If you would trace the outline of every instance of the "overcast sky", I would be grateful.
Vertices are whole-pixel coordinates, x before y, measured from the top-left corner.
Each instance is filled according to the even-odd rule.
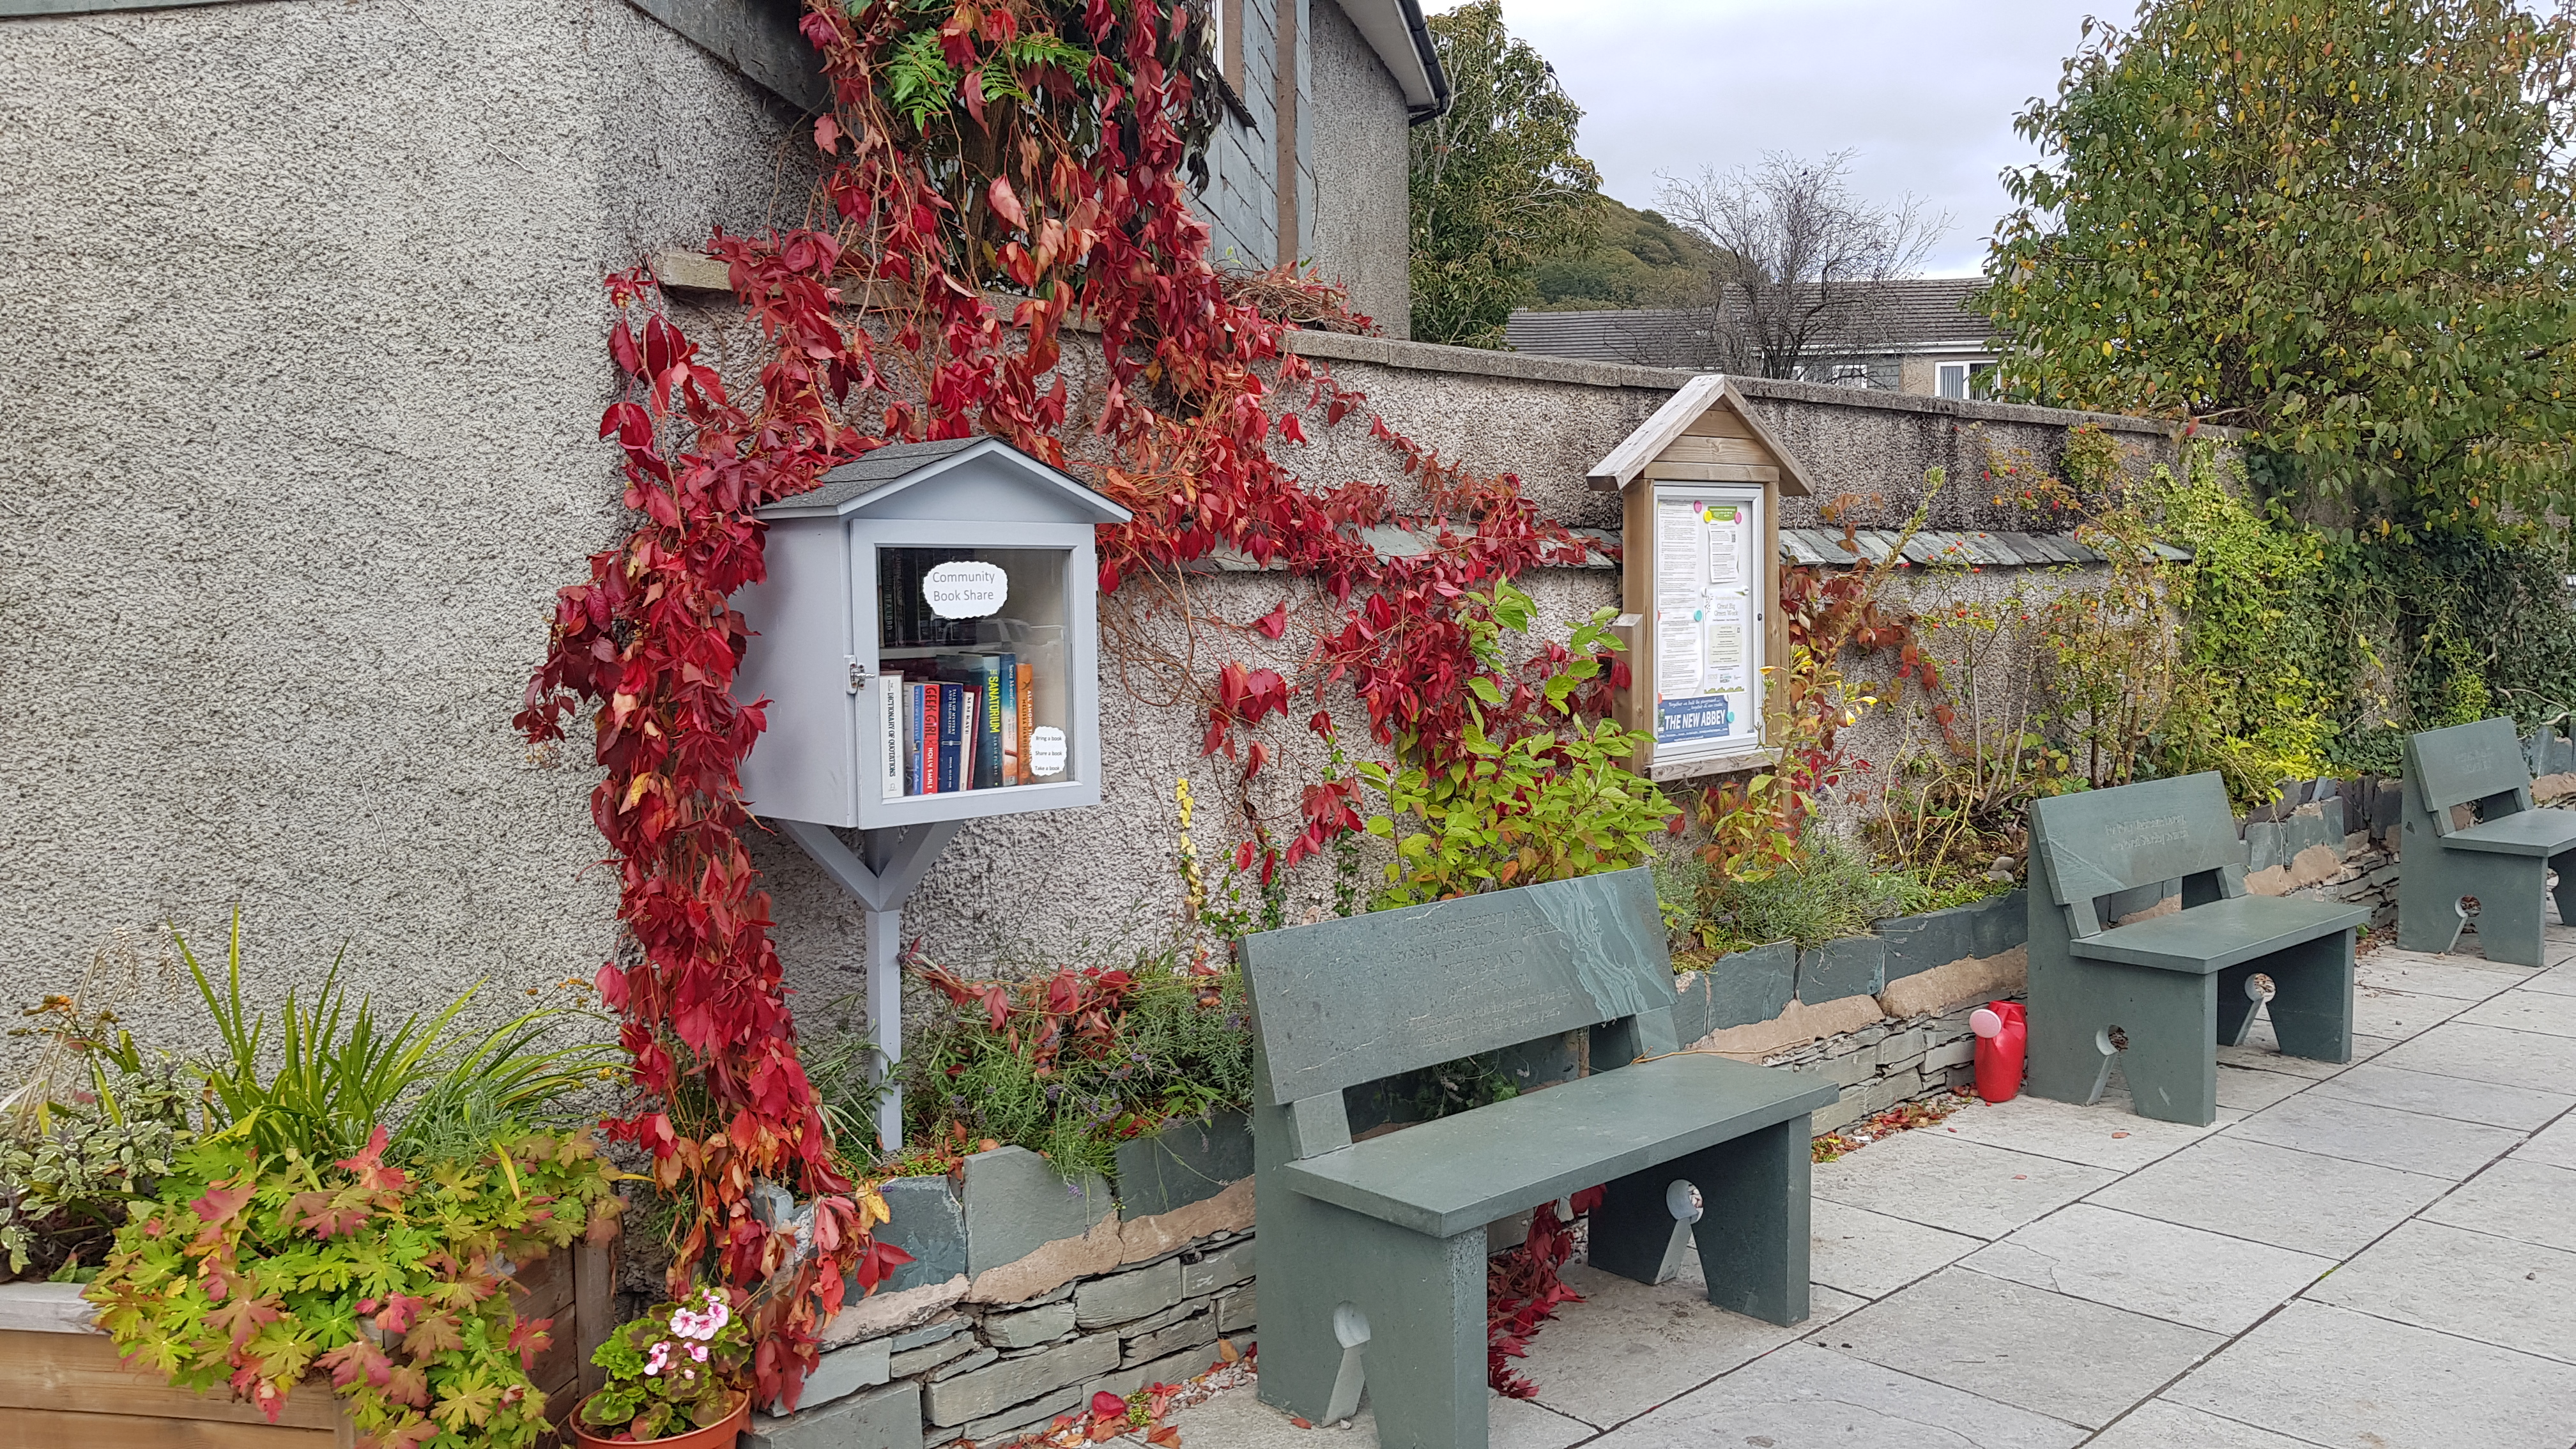
[[[1633,207],[1653,207],[1662,174],[1751,165],[1772,149],[1809,157],[1856,149],[1850,179],[1862,196],[1886,203],[1910,191],[1953,218],[1926,265],[1932,273],[1973,273],[2006,202],[1997,172],[2036,158],[2012,131],[2011,120],[2034,96],[2053,95],[2062,60],[2080,45],[2080,24],[2088,12],[2128,22],[2128,0],[1505,0],[1506,25],[1546,56],[1585,113],[1580,148],[1600,168],[1607,192]]]

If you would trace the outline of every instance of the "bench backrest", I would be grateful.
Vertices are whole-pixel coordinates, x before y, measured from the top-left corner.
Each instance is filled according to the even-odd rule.
[[[2486,818],[2530,809],[2532,780],[2519,736],[2510,719],[2496,718],[2414,734],[2407,741],[2407,767],[2419,801],[2432,815],[2442,834],[2451,831],[2451,807],[2464,804],[2481,805]]]
[[[1650,871],[1643,867],[1249,935],[1239,943],[1263,1070],[1254,1088],[1267,1104],[1282,1106],[1397,1074],[1536,1039],[1674,1007],[1675,995],[1666,939]]]
[[[2068,910],[2075,936],[2094,936],[2106,927],[2095,902],[2130,890],[2215,872],[2226,882],[2218,894],[2241,894],[2244,852],[2221,776],[2207,773],[2040,799],[2032,804],[2033,869],[2030,884]]]

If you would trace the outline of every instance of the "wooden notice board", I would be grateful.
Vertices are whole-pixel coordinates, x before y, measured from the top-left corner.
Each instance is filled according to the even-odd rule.
[[[1622,636],[1628,647],[1632,683],[1619,702],[1620,723],[1652,740],[1639,767],[1660,781],[1751,769],[1777,758],[1767,733],[1769,682],[1789,661],[1785,617],[1779,607],[1779,503],[1782,495],[1807,496],[1811,490],[1797,461],[1772,437],[1724,375],[1696,376],[1589,474],[1592,486],[1623,495]]]

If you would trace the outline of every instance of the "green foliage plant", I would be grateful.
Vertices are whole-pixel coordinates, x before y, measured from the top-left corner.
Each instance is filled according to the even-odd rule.
[[[1675,904],[1682,930],[1701,954],[1720,955],[1788,939],[1808,948],[1842,937],[1870,934],[1875,921],[1914,910],[1922,890],[1910,877],[1878,867],[1867,851],[1819,826],[1812,828],[1789,856],[1771,870],[1733,875],[1721,874],[1696,858],[1674,860],[1659,873],[1659,896]]]
[[[274,1018],[250,1010],[242,995],[242,920],[234,913],[220,987],[182,935],[172,936],[220,1041],[221,1051],[202,1068],[216,1121],[244,1126],[260,1149],[272,1154],[291,1147],[317,1157],[356,1152],[380,1124],[396,1122],[391,1148],[397,1161],[413,1161],[447,1150],[479,1151],[490,1136],[536,1127],[567,1127],[579,1118],[563,1105],[572,1095],[595,1080],[615,1055],[613,1046],[593,1040],[557,1041],[555,1035],[582,1015],[559,1008],[534,1009],[478,1034],[457,1024],[477,992],[471,986],[425,1020],[415,1014],[389,1026],[379,1020],[371,997],[353,998],[340,981],[337,957],[309,1000],[291,990]]]
[[[1590,248],[1606,213],[1596,169],[1574,150],[1582,111],[1564,92],[1542,55],[1506,30],[1500,0],[1475,0],[1428,18],[1428,26],[1456,100],[1449,113],[1415,127],[1410,134],[1410,268],[1413,337],[1421,341],[1498,348],[1509,312],[1535,295],[1532,273],[1542,259]]]
[[[1489,672],[1467,678],[1470,696],[1459,754],[1448,763],[1359,763],[1354,773],[1384,804],[1363,826],[1395,847],[1370,909],[1388,909],[1516,885],[1565,879],[1642,864],[1652,856],[1652,840],[1680,810],[1632,768],[1642,743],[1639,736],[1606,718],[1588,722],[1575,711],[1573,699],[1599,676],[1619,646],[1609,627],[1616,611],[1605,608],[1573,628],[1562,651],[1569,661],[1541,685],[1533,717],[1547,726],[1500,739],[1487,734],[1488,711],[1505,712],[1508,697]],[[1471,619],[1474,656],[1492,672],[1503,668],[1502,635],[1526,632],[1535,620],[1532,599],[1507,583],[1495,585],[1491,607]]]
[[[1634,735],[1611,720],[1572,722],[1554,736],[1532,735],[1502,745],[1473,730],[1466,737],[1468,758],[1438,771],[1363,763],[1358,773],[1384,799],[1385,809],[1367,819],[1368,832],[1394,842],[1396,858],[1385,865],[1387,887],[1373,896],[1372,909],[1387,909],[1516,885],[1571,878],[1643,864],[1676,808],[1630,768],[1638,748]]]
[[[947,1009],[921,1022],[900,1068],[909,1141],[928,1145],[930,1161],[943,1161],[986,1142],[1019,1145],[1046,1156],[1062,1174],[1113,1173],[1118,1146],[1174,1121],[1248,1106],[1251,1099],[1249,1015],[1239,970],[1203,961],[1185,965],[1178,949],[1137,958],[1131,969],[1069,968],[1019,981],[968,981],[932,967],[917,972],[947,996]],[[899,1175],[910,1169],[898,1162],[883,1169]]]
[[[721,1424],[742,1405],[752,1348],[746,1324],[724,1292],[703,1285],[683,1299],[660,1303],[610,1336],[594,1351],[592,1363],[606,1371],[606,1384],[584,1401],[578,1417],[589,1430],[644,1442]]]
[[[25,1079],[0,1105],[0,1280],[37,1276],[82,1282],[94,1275],[132,1201],[149,1198],[179,1145],[194,1136],[201,1086],[179,1062],[146,1052],[120,1024],[115,1006],[140,987],[143,973],[130,940],[121,933],[96,955],[72,994],[52,994],[21,1013],[30,1021],[8,1035],[39,1042]]]
[[[585,1236],[602,1242],[616,1231],[615,1177],[585,1134],[523,1132],[494,1140],[474,1159],[441,1159],[409,1171],[389,1161],[387,1129],[378,1125],[362,1148],[343,1159],[293,1146],[264,1151],[257,1108],[249,1117],[181,1149],[150,1205],[138,1206],[86,1296],[99,1307],[98,1322],[130,1361],[160,1372],[181,1388],[228,1389],[275,1420],[310,1370],[327,1371],[365,1441],[392,1449],[519,1449],[546,1431],[544,1396],[529,1373],[548,1340],[548,1321],[519,1319],[507,1291],[512,1264],[529,1262]]]
[[[2015,399],[2242,426],[2271,486],[2302,502],[2333,500],[2402,531],[2454,532],[2570,504],[2568,444],[2576,438],[2576,393],[2567,375],[2576,347],[2576,228],[2571,228],[2569,162],[2576,157],[2576,21],[2565,11],[2490,0],[2365,4],[2342,0],[2149,0],[2129,30],[2087,24],[2089,44],[2068,62],[2056,97],[2035,102],[2015,123],[2044,159],[2005,178],[2016,209],[1997,225],[1982,304],[2007,345],[2002,378]]]
[[[2185,448],[2181,474],[2159,466],[2140,491],[2138,510],[2156,536],[2190,551],[2189,562],[2166,564],[2158,571],[2177,621],[2178,662],[2170,706],[2154,745],[2154,769],[2165,776],[2217,769],[2241,807],[2269,802],[2283,779],[2316,776],[2332,766],[2329,753],[2344,716],[2359,711],[2357,681],[2374,659],[2336,596],[2323,539],[2293,523],[2280,508],[2259,505],[2204,441]],[[2138,534],[2136,524],[2116,522],[2110,526]]]

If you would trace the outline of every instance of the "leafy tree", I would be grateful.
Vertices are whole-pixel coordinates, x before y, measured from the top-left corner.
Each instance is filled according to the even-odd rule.
[[[2052,404],[2197,419],[2249,429],[2256,480],[2302,500],[2339,499],[2383,537],[2479,530],[2508,505],[2528,516],[2570,502],[2565,450],[2576,434],[2569,364],[2576,337],[2569,202],[2571,19],[2533,14],[2508,0],[2149,0],[2132,30],[2105,29],[2068,63],[2056,99],[2036,102],[2016,122],[2047,159],[2005,177],[2017,208],[1998,225],[1983,304],[2012,348],[2001,371],[2011,395]]]
[[[1456,99],[1449,113],[1415,128],[1411,136],[1410,189],[1412,328],[1416,340],[1497,347],[1511,309],[1533,296],[1532,271],[1546,257],[1590,248],[1598,234],[1605,211],[1596,169],[1574,149],[1581,114],[1538,51],[1508,34],[1498,0],[1476,0],[1427,21]]]

